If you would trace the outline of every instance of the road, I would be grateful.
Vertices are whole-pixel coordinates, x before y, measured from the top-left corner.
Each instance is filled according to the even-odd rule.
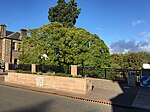
[[[137,109],[138,110],[130,109],[126,109],[118,107],[114,107],[98,104],[84,101],[78,100],[73,99],[59,96],[42,93],[31,91],[15,88],[8,87],[0,85],[0,112],[121,112],[148,112],[147,110],[143,110]]]

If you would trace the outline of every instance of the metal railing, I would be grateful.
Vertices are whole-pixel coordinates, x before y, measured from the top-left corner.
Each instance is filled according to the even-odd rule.
[[[124,69],[108,68],[92,67],[78,67],[78,74],[83,75],[81,76],[85,76],[86,75],[87,77],[98,78],[104,79],[119,80],[127,80],[129,70],[130,71],[135,71],[138,77],[139,76],[141,75],[141,70],[129,69]]]
[[[31,71],[31,64],[9,64],[9,70],[20,70],[27,71]]]
[[[36,65],[36,71],[39,72],[44,72],[42,73],[50,72],[61,73],[70,74],[70,66],[56,66],[42,65]]]

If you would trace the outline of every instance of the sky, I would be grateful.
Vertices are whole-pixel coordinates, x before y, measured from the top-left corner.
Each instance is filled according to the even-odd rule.
[[[120,53],[131,52],[146,51],[150,52],[150,9],[149,11],[150,4],[150,0],[74,0],[78,3],[78,8],[81,8],[81,12],[75,26],[83,28],[94,34],[97,34],[105,43],[110,49],[111,54],[112,53]],[[18,31],[18,33],[21,28],[30,29],[37,28],[49,23],[48,16],[48,9],[51,7],[56,5],[57,1],[58,0],[0,0],[1,7],[0,8],[0,24],[6,24],[7,26],[7,30],[14,31]],[[70,0],[66,0],[67,3]]]

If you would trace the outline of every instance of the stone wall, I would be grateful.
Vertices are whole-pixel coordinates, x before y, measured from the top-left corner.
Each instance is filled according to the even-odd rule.
[[[11,40],[9,39],[3,38],[2,43],[2,60],[4,60],[6,62],[10,63],[11,51]]]
[[[26,74],[16,73],[11,72],[6,76],[5,77],[5,81],[8,82],[20,84],[23,84],[31,86],[37,86],[42,88],[53,89],[69,92],[82,94],[86,94],[87,92],[91,91],[92,87],[92,83],[90,79],[73,78],[67,77],[51,76],[35,75],[30,74]]]
[[[2,60],[2,39],[0,39],[0,60]]]
[[[19,55],[20,57],[21,52],[20,51],[19,52],[17,48],[17,50],[12,50],[12,42],[16,42],[18,46],[20,42],[21,44],[21,41],[19,40],[13,40],[13,41],[10,39],[4,38],[0,40],[0,60],[3,60],[8,63],[14,63],[14,59],[18,59]]]
[[[12,51],[12,63],[14,63],[14,59],[18,59],[18,58],[21,54],[21,52],[17,51]]]
[[[8,63],[13,63],[14,61],[14,59],[18,59],[18,58],[20,54],[18,47],[19,44],[21,44],[22,38],[26,36],[27,34],[27,30],[23,29],[21,29],[20,33],[16,32],[15,33],[10,31],[6,31],[6,26],[5,24],[1,24],[0,27],[0,35],[1,33],[0,38],[0,60],[3,60]],[[15,42],[15,49],[12,49],[13,42]],[[7,33],[10,32],[12,33]]]

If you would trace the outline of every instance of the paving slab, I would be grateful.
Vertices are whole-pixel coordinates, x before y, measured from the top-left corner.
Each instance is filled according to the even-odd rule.
[[[133,107],[140,107],[141,108],[150,109],[150,88],[146,87],[148,88],[145,87],[141,87],[135,99],[132,104]]]

